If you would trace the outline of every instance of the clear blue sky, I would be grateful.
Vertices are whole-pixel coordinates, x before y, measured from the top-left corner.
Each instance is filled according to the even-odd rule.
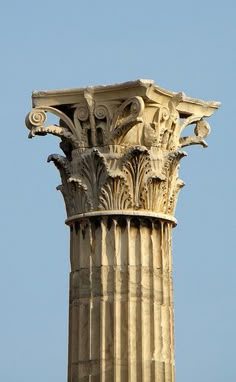
[[[235,134],[236,44],[235,1],[133,1],[59,1],[8,1],[1,4],[0,40],[1,52],[1,148],[2,152],[0,213],[1,233],[0,299],[1,303],[0,328],[0,382],[65,382],[67,369],[68,284],[69,262],[69,230],[64,224],[65,212],[62,198],[55,188],[60,183],[58,171],[46,161],[49,154],[59,152],[57,137],[45,137],[28,140],[24,122],[25,115],[31,109],[31,90],[77,87],[126,81],[141,78],[151,78],[161,86],[174,91],[183,91],[191,97],[221,101],[223,106],[209,121],[213,130],[208,139],[209,148],[191,147],[187,149],[189,156],[181,162],[180,176],[187,184],[181,192],[176,214],[179,223],[174,233],[173,257],[174,267],[176,360],[176,382],[219,382],[236,380],[235,344],[236,338],[236,270],[235,241],[236,235],[235,212]]]

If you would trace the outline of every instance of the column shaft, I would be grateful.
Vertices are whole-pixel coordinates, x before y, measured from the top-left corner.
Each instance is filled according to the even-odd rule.
[[[168,222],[162,222],[155,218],[128,217],[109,217],[104,216],[97,218],[84,218],[75,222],[71,223],[71,265],[70,290],[69,367],[68,382],[86,381],[101,382],[174,382],[173,308],[171,261],[171,236],[172,224]]]

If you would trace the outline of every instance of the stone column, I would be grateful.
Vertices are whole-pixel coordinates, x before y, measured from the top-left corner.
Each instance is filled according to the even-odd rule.
[[[33,108],[25,121],[30,131],[29,136],[52,134],[61,138],[60,146],[66,156],[55,154],[49,156],[61,173],[62,184],[57,188],[63,193],[68,217],[66,223],[70,228],[71,241],[70,258],[71,264],[69,314],[69,347],[68,382],[175,382],[174,355],[172,264],[171,249],[172,227],[176,225],[174,214],[178,193],[184,183],[177,177],[180,160],[186,155],[182,147],[195,144],[207,146],[204,139],[210,132],[209,124],[202,117],[209,117],[220,104],[187,98],[184,93],[174,93],[160,88],[149,80],[139,80],[122,84],[67,90],[40,92],[33,92]],[[46,112],[56,115],[59,120],[57,125],[46,125]],[[194,127],[192,135],[186,137],[182,135],[183,130],[192,123]]]

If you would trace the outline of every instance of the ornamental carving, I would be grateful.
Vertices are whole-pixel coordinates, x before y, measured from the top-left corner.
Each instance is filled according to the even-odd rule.
[[[58,188],[63,194],[68,216],[95,211],[146,210],[157,213],[173,215],[175,210],[179,190],[185,185],[178,177],[179,162],[186,154],[181,148],[196,144],[207,147],[205,139],[210,132],[210,125],[202,118],[210,116],[219,105],[215,102],[206,102],[189,98],[182,93],[172,93],[158,87],[151,81],[140,80],[128,83],[92,88],[33,93],[33,108],[26,118],[26,125],[30,131],[29,136],[31,138],[37,135],[53,134],[61,139],[60,146],[65,156],[54,154],[49,156],[48,161],[53,161],[60,172],[62,183]],[[47,124],[47,113],[51,113],[58,118],[58,123],[54,125]],[[184,136],[184,130],[192,124],[192,135]]]

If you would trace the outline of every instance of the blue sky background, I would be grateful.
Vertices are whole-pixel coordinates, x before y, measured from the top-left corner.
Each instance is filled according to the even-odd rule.
[[[54,189],[60,183],[59,175],[53,165],[45,163],[48,155],[59,151],[57,137],[38,137],[32,140],[27,139],[28,132],[24,127],[24,117],[31,107],[31,90],[65,88],[120,82],[142,78],[154,79],[158,85],[174,91],[184,91],[188,96],[223,102],[220,109],[209,121],[213,130],[208,139],[209,148],[193,147],[187,148],[189,156],[182,161],[180,175],[187,185],[180,194],[176,215],[179,223],[174,233],[173,257],[174,267],[176,366],[176,382],[209,382],[236,381],[235,347],[236,335],[236,273],[235,240],[236,235],[235,212],[235,129],[236,5],[235,1],[149,1],[78,1],[43,0],[37,1],[8,1],[1,4],[0,24],[1,68],[1,170],[0,227],[1,237],[0,298],[1,304],[0,327],[0,382],[66,382],[67,368],[68,284],[69,262],[69,230],[64,224],[65,211],[61,194]]]

